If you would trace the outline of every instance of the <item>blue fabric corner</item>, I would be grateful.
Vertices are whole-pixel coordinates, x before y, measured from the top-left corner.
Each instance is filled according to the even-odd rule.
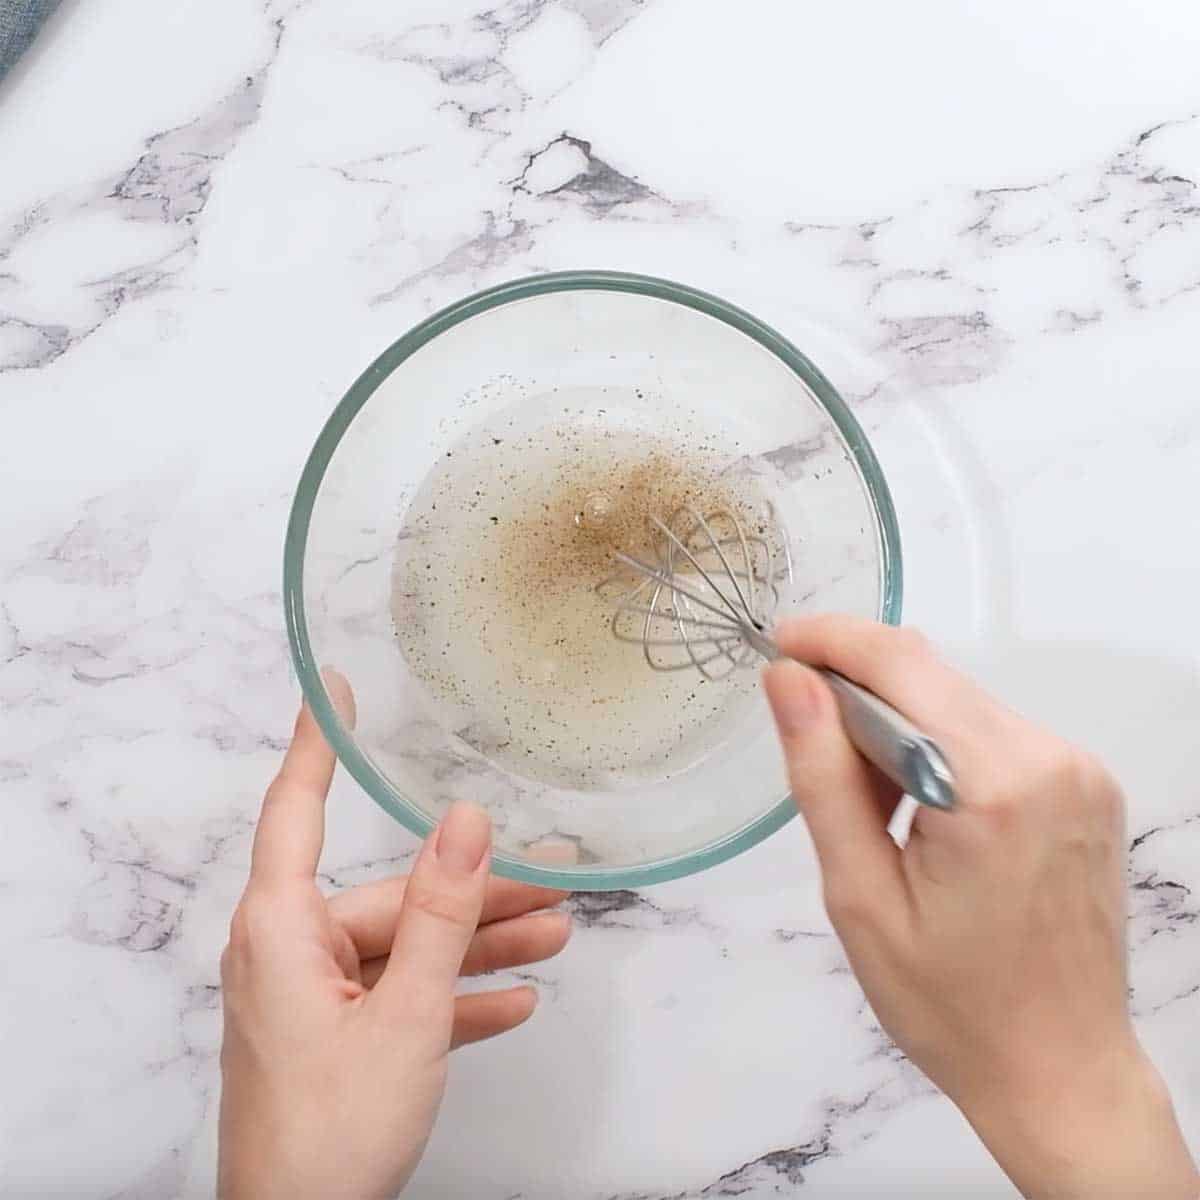
[[[58,6],[59,0],[0,0],[0,80],[4,77],[8,70],[20,57],[31,43],[44,22]]]

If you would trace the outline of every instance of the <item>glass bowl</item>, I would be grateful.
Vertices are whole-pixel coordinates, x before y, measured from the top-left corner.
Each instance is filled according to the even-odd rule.
[[[627,430],[704,429],[768,483],[795,563],[794,581],[782,601],[785,611],[844,611],[895,623],[902,601],[898,526],[886,483],[864,433],[829,381],[796,347],[755,317],[711,295],[665,280],[616,272],[578,271],[523,278],[470,296],[421,322],[381,354],[349,389],[320,434],[303,470],[287,528],[283,594],[291,650],[304,693],[343,765],[377,803],[416,834],[426,835],[454,799],[466,797],[489,807],[495,826],[494,868],[505,876],[576,890],[609,890],[650,884],[701,870],[747,849],[783,825],[794,814],[757,671],[749,671],[748,695],[712,747],[662,776],[568,782],[525,770],[473,738],[461,714],[451,721],[404,649],[392,617],[397,565],[409,511],[428,477],[473,431],[558,396],[585,397],[590,420],[623,422]],[[325,665],[340,670],[355,690],[358,715],[353,731],[340,722],[318,672]],[[453,632],[472,654],[487,654],[472,627]]]

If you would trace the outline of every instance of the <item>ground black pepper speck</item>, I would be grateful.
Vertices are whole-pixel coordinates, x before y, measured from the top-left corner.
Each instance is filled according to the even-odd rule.
[[[561,396],[552,420],[538,425],[509,422],[501,438],[493,428],[479,428],[445,452],[412,501],[397,548],[392,609],[396,633],[407,663],[437,701],[468,715],[478,749],[520,773],[562,785],[587,788],[665,776],[691,763],[712,744],[712,730],[754,690],[753,672],[700,689],[692,673],[659,674],[648,669],[638,648],[617,642],[610,628],[614,600],[595,591],[614,571],[613,546],[642,557],[651,554],[650,514],[667,518],[681,506],[735,508],[754,524],[765,500],[755,479],[728,469],[739,460],[737,447],[682,422],[671,437],[650,437],[620,424],[622,410],[610,402],[601,410],[561,405]],[[600,493],[611,503],[599,529],[577,520],[586,499]]]

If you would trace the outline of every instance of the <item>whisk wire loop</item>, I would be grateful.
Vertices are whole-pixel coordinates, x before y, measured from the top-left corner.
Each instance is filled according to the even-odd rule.
[[[602,589],[621,588],[611,622],[614,635],[621,641],[640,645],[647,663],[657,671],[697,668],[706,679],[717,679],[734,669],[751,665],[761,656],[763,637],[791,574],[791,561],[785,545],[781,563],[766,531],[750,536],[735,513],[724,507],[704,514],[684,505],[666,521],[651,516],[653,562],[617,550],[613,556],[627,571],[600,584]]]

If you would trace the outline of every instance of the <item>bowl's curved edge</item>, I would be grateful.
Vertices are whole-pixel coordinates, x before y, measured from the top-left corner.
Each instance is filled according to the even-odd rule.
[[[356,379],[324,424],[305,463],[289,513],[284,545],[283,594],[286,628],[291,656],[305,699],[340,762],[366,793],[396,820],[422,838],[432,830],[434,822],[391,785],[362,752],[337,713],[323,681],[308,638],[303,591],[304,553],[314,499],[340,438],[369,397],[398,366],[446,329],[492,308],[527,297],[569,290],[604,290],[634,293],[684,305],[729,324],[774,354],[802,379],[829,413],[851,452],[876,516],[880,537],[882,581],[879,619],[890,624],[899,623],[903,596],[903,573],[899,527],[891,494],[876,456],[860,424],[822,371],[786,338],[747,311],[699,289],[657,277],[607,270],[571,270],[521,277],[469,295],[422,320],[383,351]],[[744,852],[781,828],[797,813],[791,797],[786,796],[752,822],[708,846],[655,862],[603,868],[584,866],[556,869],[496,853],[492,865],[496,874],[543,886],[580,891],[619,890],[664,882],[701,871]]]

